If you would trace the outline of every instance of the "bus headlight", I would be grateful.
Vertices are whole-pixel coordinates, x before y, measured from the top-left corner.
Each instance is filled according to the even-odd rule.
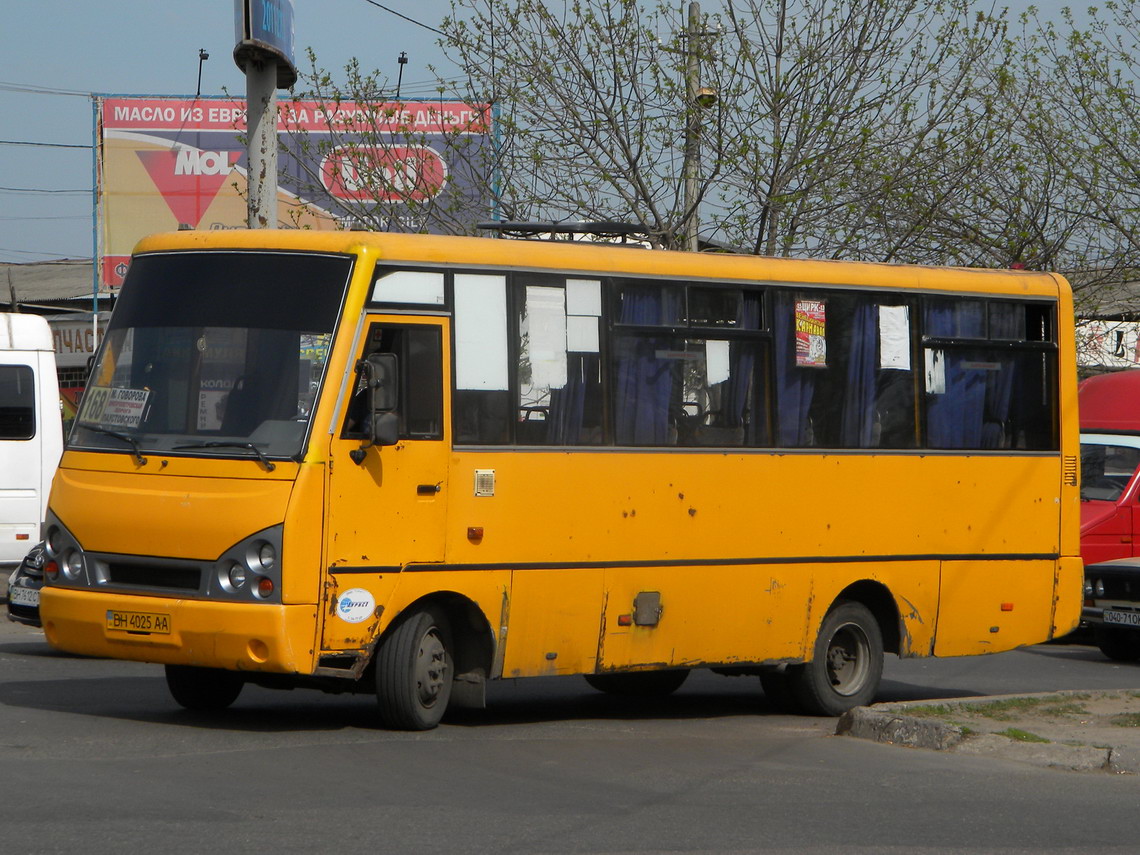
[[[1094,586],[1094,593],[1096,597],[1103,597],[1105,594],[1105,587],[1102,579],[1096,579]]]
[[[62,566],[63,572],[66,578],[73,581],[81,578],[83,571],[83,559],[81,553],[77,550],[70,550],[64,557]]]
[[[269,570],[273,568],[277,560],[277,555],[275,547],[271,543],[263,542],[260,546],[257,553],[257,560],[263,570]]]
[[[245,567],[240,564],[235,562],[230,565],[227,575],[227,580],[229,584],[229,588],[234,591],[240,590],[245,586],[247,579],[247,571]]]

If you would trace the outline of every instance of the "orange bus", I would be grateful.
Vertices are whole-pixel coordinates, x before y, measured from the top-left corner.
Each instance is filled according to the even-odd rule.
[[[695,668],[753,676],[780,707],[830,716],[875,699],[886,651],[904,657],[978,655],[1043,641],[1075,628],[1081,607],[1075,357],[1070,287],[1054,274],[691,254],[549,241],[266,230],[158,235],[138,245],[52,489],[44,532],[50,557],[41,610],[49,643],[75,653],[162,663],[174,701],[194,709],[224,709],[246,684],[375,693],[384,726],[433,728],[449,706],[480,706],[491,679],[580,674],[601,691],[665,695]]]

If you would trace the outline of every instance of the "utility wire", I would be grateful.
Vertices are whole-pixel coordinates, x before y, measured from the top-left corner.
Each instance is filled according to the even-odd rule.
[[[42,142],[5,140],[0,140],[0,145],[43,147],[65,148],[76,149],[92,149],[92,144],[66,144]]]
[[[364,0],[367,2],[408,22],[442,36],[446,37],[446,34],[439,30],[396,11],[374,0]]]
[[[84,91],[36,86],[5,81],[0,81],[0,90],[38,94],[62,95],[87,98],[92,97],[95,93]]]
[[[6,187],[0,187],[0,192],[15,193],[40,194],[88,194],[92,192],[90,188],[86,189],[50,189],[28,188]]]

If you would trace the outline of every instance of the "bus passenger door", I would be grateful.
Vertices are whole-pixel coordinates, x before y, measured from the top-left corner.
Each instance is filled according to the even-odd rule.
[[[354,365],[373,353],[395,353],[397,365],[399,438],[395,445],[370,447],[366,388],[359,376],[353,376],[331,442],[328,505],[328,577],[324,583],[322,647],[325,651],[358,649],[372,639],[376,607],[384,605],[403,569],[409,565],[443,562],[448,454],[443,389],[450,370],[443,343],[448,341],[447,319],[386,318],[372,315],[366,319]],[[354,592],[342,602],[339,598],[347,592]]]

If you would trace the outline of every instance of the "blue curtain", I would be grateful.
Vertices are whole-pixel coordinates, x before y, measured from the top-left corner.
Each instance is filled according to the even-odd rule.
[[[814,392],[815,378],[812,372],[818,369],[797,367],[795,360],[794,317],[794,294],[784,292],[777,295],[773,321],[775,352],[776,403],[777,417],[777,446],[798,447],[811,445],[811,434],[808,416]]]
[[[723,423],[722,427],[741,427],[744,423],[744,416],[749,404],[749,399],[753,385],[753,376],[755,365],[755,349],[751,343],[733,342],[730,346],[730,366],[731,374],[726,386],[721,406]],[[759,328],[760,314],[760,298],[758,294],[752,293],[743,295],[737,319],[737,328],[747,330],[755,330]],[[750,421],[756,421],[756,414],[751,414]]]
[[[619,336],[615,342],[616,388],[615,439],[619,445],[664,445],[670,442],[669,406],[672,396],[674,378],[670,361],[656,359],[656,350],[671,349],[673,343],[665,336],[627,336]],[[679,289],[660,285],[626,285],[623,289],[619,323],[645,326],[676,324],[680,316],[682,295]]]
[[[852,322],[845,385],[843,391],[843,403],[840,438],[842,447],[871,448],[876,402],[876,379],[875,374],[878,353],[877,306],[861,297],[856,304]]]
[[[1017,356],[1013,354],[1005,354],[989,359],[1001,366],[998,372],[988,372],[985,400],[985,415],[982,434],[982,447],[986,449],[1008,447],[1015,438],[1011,436],[1011,407],[1017,374]],[[990,309],[990,335],[991,339],[1012,340],[1023,338],[1025,329],[1024,304],[1008,304],[994,303]]]
[[[551,401],[547,421],[546,443],[552,445],[583,445],[586,410],[587,391],[591,384],[596,385],[598,366],[598,356],[594,354],[568,354],[567,381],[564,388],[551,390]],[[600,441],[600,436],[592,439],[592,443]]]
[[[941,394],[927,394],[927,444],[934,448],[980,448],[986,401],[986,371],[964,367],[963,363],[970,361],[962,349],[947,349],[942,351],[946,390]],[[927,303],[925,313],[925,334],[941,337],[981,336],[984,329],[984,304],[977,302],[953,303],[932,300]]]

